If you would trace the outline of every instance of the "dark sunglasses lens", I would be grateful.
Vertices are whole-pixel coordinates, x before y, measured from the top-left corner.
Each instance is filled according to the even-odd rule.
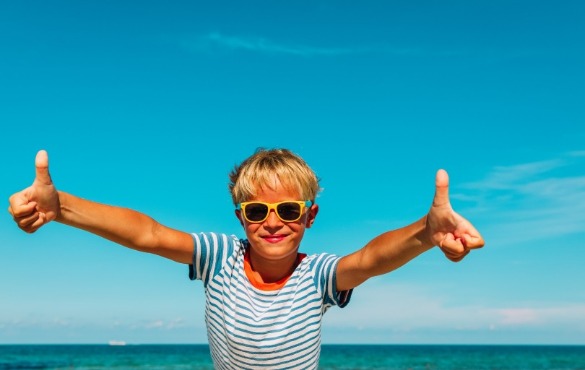
[[[301,211],[301,207],[298,203],[286,202],[288,203],[283,203],[277,206],[277,210],[278,214],[282,220],[296,220],[300,217]]]
[[[268,212],[268,207],[265,205],[257,203],[251,203],[253,204],[248,204],[245,208],[245,214],[247,219],[251,221],[259,221],[263,220],[266,216]]]

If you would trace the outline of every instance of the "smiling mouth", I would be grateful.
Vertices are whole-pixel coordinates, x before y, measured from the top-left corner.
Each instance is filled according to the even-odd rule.
[[[286,237],[283,235],[271,235],[263,237],[262,237],[264,240],[270,243],[277,243],[283,240]]]

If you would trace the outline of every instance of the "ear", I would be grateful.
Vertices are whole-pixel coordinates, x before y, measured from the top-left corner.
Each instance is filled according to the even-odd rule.
[[[241,225],[243,226],[241,227],[245,227],[244,225],[244,221],[242,217],[241,212],[240,210],[235,210],[235,214],[238,219],[239,220]]]
[[[313,204],[310,208],[307,214],[306,222],[305,224],[306,228],[310,228],[313,224],[317,215],[319,208],[320,207],[316,204]]]

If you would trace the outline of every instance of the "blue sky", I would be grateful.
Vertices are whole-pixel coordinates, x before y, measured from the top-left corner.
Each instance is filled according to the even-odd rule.
[[[450,173],[452,205],[482,232],[487,246],[454,265],[433,249],[395,272],[369,281],[355,291],[349,307],[333,309],[324,316],[323,342],[327,343],[471,343],[585,344],[585,168],[585,4],[577,1],[401,1],[194,2],[130,1],[19,1],[0,4],[0,103],[2,179],[0,193],[5,199],[34,180],[34,157],[39,148],[49,151],[52,177],[58,188],[88,199],[137,209],[172,227],[190,232],[213,231],[243,235],[227,191],[227,173],[258,147],[287,147],[305,157],[321,179],[320,214],[300,247],[306,253],[329,252],[343,255],[358,249],[379,233],[411,223],[426,214],[433,196],[435,171],[443,167]],[[18,230],[7,212],[0,220],[0,343],[102,343],[118,339],[133,343],[206,343],[202,284],[188,280],[186,267],[157,257],[128,250],[95,236],[54,223],[30,236]]]

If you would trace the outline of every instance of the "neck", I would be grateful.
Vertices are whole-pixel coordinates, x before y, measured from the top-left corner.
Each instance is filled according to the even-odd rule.
[[[273,283],[278,282],[290,276],[298,264],[298,254],[295,253],[278,260],[268,260],[256,255],[252,249],[249,249],[249,260],[252,271],[258,279],[264,283]]]

